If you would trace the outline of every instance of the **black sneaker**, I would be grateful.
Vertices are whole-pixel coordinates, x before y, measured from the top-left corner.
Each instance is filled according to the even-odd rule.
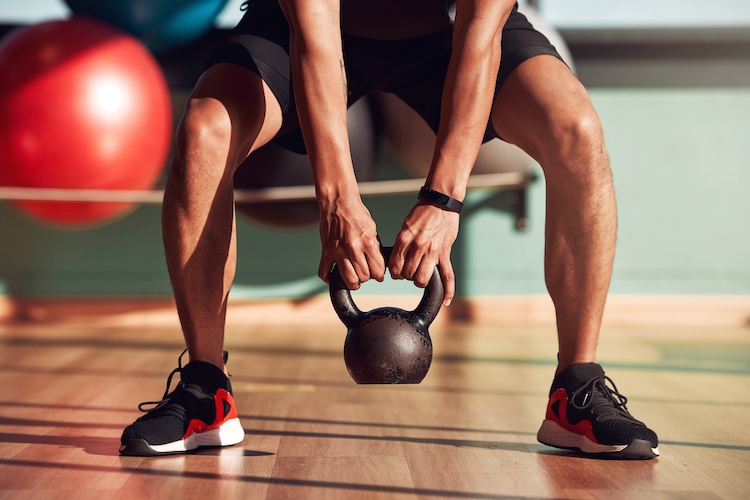
[[[655,433],[631,415],[626,407],[627,399],[618,392],[615,385],[610,378],[605,376],[601,366],[593,363],[571,365],[557,375],[553,382],[546,414],[546,418],[538,432],[537,438],[539,442],[554,447],[579,450],[584,453],[618,458],[649,459],[659,456],[658,439]],[[606,385],[606,381],[610,382],[612,390]]]
[[[242,442],[245,434],[237,415],[230,382],[221,369],[212,364],[203,362],[191,362],[182,368],[181,361],[184,351],[178,360],[178,367],[169,376],[165,393],[161,401],[140,403],[138,409],[147,413],[124,430],[119,451],[121,455],[144,456],[163,455],[181,453],[201,447],[211,447],[228,446]],[[180,373],[181,379],[175,390],[169,393],[172,378],[175,373]],[[150,409],[144,409],[150,405],[156,405]]]

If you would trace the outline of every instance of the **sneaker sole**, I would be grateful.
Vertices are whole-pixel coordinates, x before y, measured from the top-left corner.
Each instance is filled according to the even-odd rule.
[[[151,445],[142,439],[132,440],[121,445],[119,451],[121,455],[134,456],[148,456],[167,455],[185,453],[203,447],[222,447],[235,445],[244,441],[245,433],[238,418],[234,418],[224,422],[220,427],[205,432],[192,434],[186,438],[169,443],[157,445]]]
[[[628,444],[616,445],[605,445],[593,442],[585,436],[568,431],[552,420],[546,419],[543,423],[537,435],[538,441],[549,446],[565,449],[578,450],[587,454],[616,458],[635,459],[651,459],[659,456],[658,447],[652,447],[649,441],[637,439]]]

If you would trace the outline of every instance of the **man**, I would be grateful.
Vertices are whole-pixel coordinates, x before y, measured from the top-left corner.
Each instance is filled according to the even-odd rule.
[[[235,273],[236,249],[232,179],[235,169],[250,153],[270,141],[310,156],[320,210],[321,258],[318,276],[325,280],[335,262],[350,290],[370,279],[383,280],[385,271],[375,224],[359,196],[352,166],[346,127],[346,106],[371,91],[393,92],[413,108],[436,130],[437,141],[429,177],[394,244],[388,268],[394,278],[411,280],[423,288],[437,265],[445,285],[444,305],[451,303],[455,287],[449,253],[458,233],[460,204],[482,140],[497,136],[522,148],[541,164],[547,181],[547,205],[545,271],[547,286],[556,307],[559,347],[559,362],[539,440],[553,446],[629,458],[652,458],[658,455],[656,434],[628,413],[623,396],[606,385],[603,369],[595,363],[596,345],[613,262],[617,211],[601,126],[587,94],[548,41],[519,14],[513,0],[457,0],[453,19],[450,1],[427,0],[257,0],[250,8],[230,39],[215,52],[191,95],[178,130],[163,210],[163,230],[168,265],[191,362],[180,370],[181,385],[123,433],[121,453],[139,455],[176,453],[200,446],[224,446],[239,443],[244,435],[236,414],[223,356],[223,336],[227,295]]]

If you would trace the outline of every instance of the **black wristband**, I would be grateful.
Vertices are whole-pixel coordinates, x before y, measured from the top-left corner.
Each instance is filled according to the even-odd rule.
[[[460,213],[463,207],[463,203],[442,193],[431,189],[425,186],[424,186],[419,190],[418,198],[427,200],[439,205],[453,212]]]

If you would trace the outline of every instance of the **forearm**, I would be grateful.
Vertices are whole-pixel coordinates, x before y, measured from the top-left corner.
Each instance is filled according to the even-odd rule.
[[[291,30],[290,52],[295,93],[300,123],[312,168],[318,197],[321,203],[331,202],[338,198],[357,194],[356,180],[352,166],[346,121],[347,93],[339,23],[338,2],[316,2],[295,2],[296,10],[285,9]]]
[[[489,12],[484,11],[479,13],[471,10],[479,7],[459,4],[453,38],[453,50],[443,92],[440,125],[430,173],[427,180],[427,186],[460,200],[464,198],[469,175],[476,159],[488,122],[494,96],[501,53],[500,39],[503,27],[511,6],[493,5]]]
[[[347,88],[343,57],[340,23],[339,0],[279,0],[290,27],[290,54],[295,95],[300,123],[312,169],[320,208],[320,231],[322,250],[318,274],[326,283],[334,263],[338,265],[343,281],[352,290],[372,278],[382,281],[385,269],[374,221],[360,198],[352,164],[346,119]]]

